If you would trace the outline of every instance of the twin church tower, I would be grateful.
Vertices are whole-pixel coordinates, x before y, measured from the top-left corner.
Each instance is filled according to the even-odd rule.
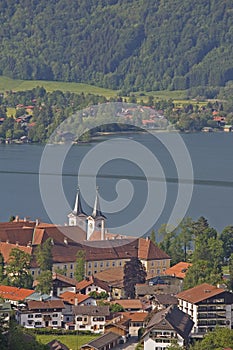
[[[97,186],[96,191],[96,195],[93,210],[91,215],[88,215],[83,211],[81,201],[81,195],[80,190],[78,187],[77,192],[73,211],[69,214],[68,215],[68,225],[71,226],[77,226],[81,228],[82,230],[86,232],[87,241],[88,240],[89,240],[94,232],[97,231],[101,233],[100,237],[102,241],[103,240],[105,239],[105,224],[106,218],[102,213],[100,208],[98,188]]]

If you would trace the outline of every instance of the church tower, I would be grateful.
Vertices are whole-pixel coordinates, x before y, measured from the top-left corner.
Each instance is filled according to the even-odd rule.
[[[99,189],[97,186],[96,191],[96,196],[94,205],[92,215],[87,217],[87,240],[90,238],[94,231],[98,231],[101,232],[101,238],[103,241],[104,237],[105,227],[105,222],[106,218],[102,213],[100,207],[99,199],[99,195],[98,191]]]
[[[73,211],[69,214],[68,215],[68,225],[71,226],[78,226],[84,230],[86,233],[86,224],[87,216],[85,212],[83,211],[81,203],[81,194],[78,186],[76,197]]]

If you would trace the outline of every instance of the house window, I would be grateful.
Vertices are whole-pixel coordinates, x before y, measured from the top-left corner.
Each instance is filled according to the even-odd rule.
[[[70,273],[70,278],[73,278],[73,273]]]
[[[160,272],[160,269],[157,269],[157,273],[159,276]]]
[[[35,314],[35,318],[41,318],[43,316],[40,314]]]
[[[119,262],[119,266],[122,266],[122,262],[120,260]]]
[[[42,323],[38,321],[36,323],[35,321],[35,326],[39,326],[43,324]]]
[[[163,260],[163,266],[166,266],[166,260]]]
[[[70,264],[70,269],[73,269],[73,264]]]
[[[115,261],[113,261],[112,264],[113,267],[115,267]]]
[[[36,274],[35,273],[34,270],[31,271],[32,275]]]
[[[58,317],[58,316],[57,312],[56,314],[53,314],[52,317]]]
[[[91,271],[88,271],[88,276],[92,275],[91,274]]]
[[[28,318],[33,318],[33,314],[28,314]]]
[[[107,260],[106,265],[106,267],[109,267],[109,262]]]
[[[103,262],[100,262],[100,267],[103,267],[104,266]]]
[[[56,321],[52,321],[52,325],[57,325],[59,323]]]
[[[152,266],[154,266],[154,262],[152,260],[151,265]]]
[[[65,271],[67,269],[67,265],[65,263],[64,267]]]
[[[92,267],[92,263],[90,261],[88,264],[88,268],[91,268]]]
[[[91,290],[91,287],[88,287],[88,292],[92,291]]]
[[[82,321],[82,317],[80,316],[78,316],[76,320],[78,321],[76,322],[81,322]]]
[[[98,263],[96,261],[94,264],[95,269],[98,265]]]

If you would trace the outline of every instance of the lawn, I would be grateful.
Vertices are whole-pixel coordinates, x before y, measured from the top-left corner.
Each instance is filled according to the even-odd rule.
[[[37,342],[38,341],[39,341],[44,344],[46,344],[51,341],[51,340],[56,339],[63,343],[70,349],[75,350],[80,349],[81,346],[96,338],[96,336],[92,335],[43,335],[39,334],[41,335],[36,335]]]

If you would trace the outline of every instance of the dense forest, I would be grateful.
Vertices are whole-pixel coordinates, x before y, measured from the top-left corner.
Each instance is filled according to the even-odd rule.
[[[231,0],[120,0],[72,0],[68,1],[58,0],[1,0],[0,5],[0,38],[1,42],[0,59],[0,74],[14,78],[65,81],[85,82],[115,89],[120,89],[124,92],[141,90],[186,89],[199,86],[207,86],[211,87],[224,86],[228,81],[233,80],[233,4]]]

